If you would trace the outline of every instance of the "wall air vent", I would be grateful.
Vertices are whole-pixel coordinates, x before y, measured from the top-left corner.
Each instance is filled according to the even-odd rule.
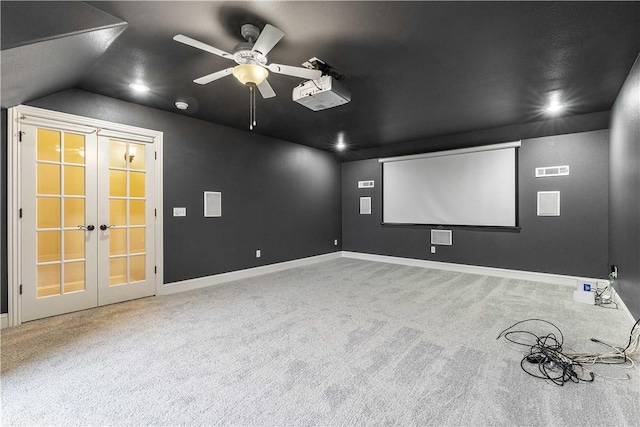
[[[535,168],[535,176],[538,177],[565,176],[569,175],[569,168],[568,164],[563,166],[543,167]]]
[[[539,191],[537,194],[537,216],[560,216],[560,191]]]
[[[373,188],[374,186],[374,182],[373,180],[369,180],[367,181],[358,181],[358,188]]]
[[[221,192],[204,191],[204,217],[222,217],[221,206]]]
[[[432,229],[431,232],[431,245],[452,245],[452,231],[448,230]]]
[[[360,214],[369,215],[371,214],[371,197],[360,197]]]

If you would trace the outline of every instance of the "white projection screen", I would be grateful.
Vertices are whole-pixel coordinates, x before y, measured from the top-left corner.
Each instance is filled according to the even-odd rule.
[[[380,159],[383,166],[383,223],[392,224],[464,225],[471,226],[517,227],[517,180],[516,149],[521,144],[517,142],[483,147],[473,151],[465,150],[453,150],[414,156]]]

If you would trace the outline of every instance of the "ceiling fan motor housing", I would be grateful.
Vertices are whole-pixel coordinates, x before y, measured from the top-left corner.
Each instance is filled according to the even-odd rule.
[[[236,45],[233,51],[233,56],[236,63],[241,64],[253,64],[263,66],[267,63],[267,57],[260,52],[252,50],[254,43],[247,42],[243,42]]]

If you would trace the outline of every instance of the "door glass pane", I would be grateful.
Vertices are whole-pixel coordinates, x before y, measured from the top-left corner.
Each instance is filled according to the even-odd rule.
[[[123,255],[127,253],[126,238],[127,228],[115,229],[109,229],[110,249],[110,255]]]
[[[130,225],[145,225],[145,200],[130,200]]]
[[[80,225],[85,225],[85,200],[82,198],[74,198],[64,197],[64,227],[71,228],[76,228]]]
[[[127,164],[125,160],[126,152],[126,143],[118,141],[110,140],[110,167],[126,168]]]
[[[145,252],[145,234],[146,228],[132,228],[129,230],[130,236],[130,253],[141,253]]]
[[[85,255],[85,230],[78,230],[76,231],[64,231],[64,260],[84,259]]]
[[[37,194],[51,194],[60,195],[60,165],[37,163]]]
[[[60,132],[44,129],[37,129],[37,159],[40,160],[53,161],[60,162]]]
[[[60,260],[60,231],[42,231],[37,233],[37,263],[56,261]]]
[[[85,154],[85,145],[84,136],[82,135],[67,133],[65,133],[64,138],[64,162],[71,163],[85,164],[84,158]]]
[[[129,143],[129,150],[128,148],[130,154],[129,158],[130,162],[130,169],[145,170],[145,145],[141,144]]]
[[[85,175],[84,177],[85,168],[76,166],[64,166],[64,195],[84,195],[84,187]]]
[[[139,256],[130,256],[130,282],[140,281],[145,280],[145,255]]]
[[[110,176],[110,196],[121,197],[126,197],[126,182],[127,172],[118,170],[109,170]]]
[[[126,257],[122,257],[118,258],[110,258],[110,286],[112,286],[126,283],[126,264],[127,260]]]
[[[126,225],[126,200],[109,200],[110,208],[110,216],[109,225]]]
[[[60,228],[60,198],[44,197],[37,197],[37,228]]]
[[[137,172],[129,172],[130,182],[130,197],[145,197],[145,173]]]
[[[64,263],[64,285],[63,289],[64,293],[68,293],[72,292],[83,291],[85,288],[85,262],[75,262],[71,263]]]
[[[61,271],[60,264],[55,264],[51,265],[37,266],[37,298],[60,294],[60,275]]]

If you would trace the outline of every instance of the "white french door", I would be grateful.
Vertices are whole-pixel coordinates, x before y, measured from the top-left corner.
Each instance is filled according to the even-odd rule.
[[[97,129],[85,132],[58,126],[21,124],[21,220],[22,322],[155,294],[155,172],[155,142],[140,141],[126,134],[110,135]]]
[[[153,144],[138,142],[130,139],[98,136],[98,212],[97,216],[98,230],[98,305],[104,305],[151,295],[155,295],[155,262],[154,245],[155,223],[154,218],[156,209],[154,197],[155,191],[155,152]]]

